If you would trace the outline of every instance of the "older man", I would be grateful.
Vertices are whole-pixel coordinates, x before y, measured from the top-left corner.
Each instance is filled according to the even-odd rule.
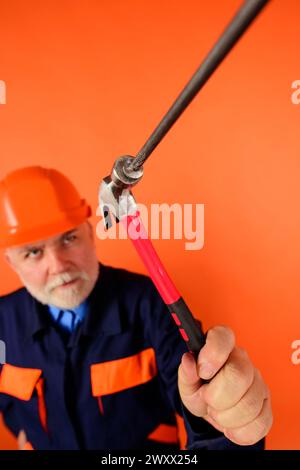
[[[0,242],[5,251],[5,259],[18,275],[25,287],[0,298],[0,339],[6,343],[7,361],[0,370],[0,407],[7,425],[23,443],[24,448],[47,449],[176,449],[179,445],[177,429],[178,416],[183,416],[188,438],[187,448],[225,449],[230,448],[263,448],[263,438],[270,429],[272,418],[269,392],[259,372],[252,364],[245,351],[236,347],[233,332],[226,327],[218,326],[208,331],[206,343],[197,359],[188,352],[168,311],[148,277],[102,264],[97,258],[93,230],[88,218],[91,214],[90,208],[67,178],[58,171],[39,167],[28,167],[11,172],[0,184]],[[209,383],[203,383],[201,379],[211,379]]]

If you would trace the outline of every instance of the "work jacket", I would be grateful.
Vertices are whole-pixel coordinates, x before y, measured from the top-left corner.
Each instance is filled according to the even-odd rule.
[[[99,276],[94,288],[88,299],[88,311],[83,321],[73,333],[66,334],[53,321],[47,307],[32,297],[25,287],[0,297],[0,340],[6,344],[6,362],[0,366],[0,407],[6,424],[16,436],[22,428],[28,439],[27,448],[50,450],[76,450],[83,449],[106,450],[158,450],[186,448],[220,449],[237,447],[205,421],[190,414],[181,403],[177,385],[178,369],[183,353],[188,350],[168,310],[148,277],[143,275],[112,267],[99,263]],[[184,419],[188,440],[180,444],[178,434],[178,423],[179,419]],[[263,447],[259,442],[255,448]]]

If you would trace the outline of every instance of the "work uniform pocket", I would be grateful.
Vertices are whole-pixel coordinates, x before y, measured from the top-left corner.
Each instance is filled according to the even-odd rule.
[[[42,370],[40,369],[27,368],[14,366],[6,363],[2,368],[0,378],[0,393],[6,394],[23,401],[29,401],[35,392],[37,393],[38,403],[38,410],[41,423],[44,430],[47,431],[47,418],[44,393],[44,380],[42,377]]]
[[[157,374],[157,367],[156,363],[155,352],[153,348],[148,348],[136,354],[119,359],[104,362],[91,365],[91,377],[92,395],[98,399],[99,407],[102,414],[104,413],[103,405],[101,397],[119,392],[145,383],[154,378]]]

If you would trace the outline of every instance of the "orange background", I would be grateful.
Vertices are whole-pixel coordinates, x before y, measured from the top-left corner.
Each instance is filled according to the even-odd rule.
[[[154,244],[176,284],[195,314],[202,319],[206,328],[219,323],[229,324],[236,332],[239,344],[246,347],[271,388],[274,408],[274,424],[267,441],[268,449],[300,449],[299,420],[300,413],[299,386],[300,367],[291,363],[291,343],[300,337],[299,259],[300,199],[299,127],[300,106],[291,103],[291,83],[300,78],[299,60],[300,2],[296,0],[273,0],[242,39],[147,162],[143,182],[133,191],[139,203],[205,203],[205,242],[202,251],[186,251],[182,240],[156,240]],[[92,205],[94,227],[100,220],[95,214],[99,181],[108,174],[115,159],[120,155],[136,153],[208,51],[240,4],[241,0],[214,1],[122,0],[6,1],[0,0],[0,77],[7,85],[7,105],[0,105],[0,126],[1,178],[9,171],[18,167],[36,164],[57,168],[69,176]],[[129,240],[98,240],[99,259],[105,263],[141,272],[145,271]],[[1,257],[0,263],[1,295],[18,287],[20,283]],[[1,448],[15,448],[14,438],[1,426],[0,434]]]

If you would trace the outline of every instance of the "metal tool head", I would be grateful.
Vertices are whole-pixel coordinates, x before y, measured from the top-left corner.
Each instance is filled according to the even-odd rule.
[[[98,198],[101,211],[106,231],[112,226],[111,212],[117,223],[124,216],[134,212],[137,208],[134,198],[130,190],[130,188],[139,182],[143,175],[143,168],[136,170],[129,170],[128,168],[134,158],[133,156],[125,155],[116,160],[112,169],[111,175],[105,177],[100,184]]]

